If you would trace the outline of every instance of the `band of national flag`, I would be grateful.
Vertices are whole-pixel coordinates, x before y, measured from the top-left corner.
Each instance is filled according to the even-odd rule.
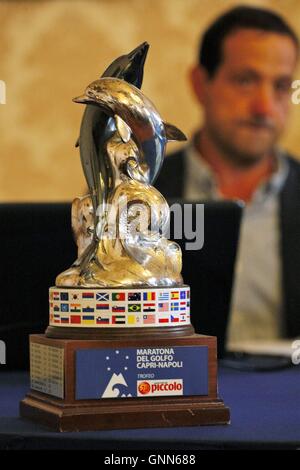
[[[187,285],[182,287],[142,289],[106,289],[68,288],[50,287],[49,292],[50,316],[50,325],[68,327],[93,327],[97,328],[110,327],[156,327],[186,325],[190,325],[190,289]]]

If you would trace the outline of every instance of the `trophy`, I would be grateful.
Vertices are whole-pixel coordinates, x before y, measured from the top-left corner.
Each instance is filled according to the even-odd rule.
[[[186,140],[184,134],[174,126],[163,121],[155,106],[140,90],[144,65],[149,45],[144,43],[127,55],[119,57],[107,68],[102,77],[89,84],[84,93],[72,101],[86,105],[77,144],[89,192],[87,196],[76,198],[72,204],[72,226],[78,249],[78,257],[72,266],[57,276],[55,286],[49,289],[50,321],[45,335],[30,335],[30,391],[20,404],[21,416],[45,424],[59,431],[222,424],[229,423],[229,410],[217,394],[217,365],[216,338],[196,334],[190,322],[190,289],[181,278],[181,249],[176,243],[167,239],[170,211],[166,200],[152,185],[162,166],[167,142],[171,140]]]

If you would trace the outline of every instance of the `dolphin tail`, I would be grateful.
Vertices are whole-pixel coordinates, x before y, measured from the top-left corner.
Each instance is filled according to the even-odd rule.
[[[103,73],[101,77],[114,77],[123,79],[128,82],[141,89],[143,78],[143,70],[149,47],[148,42],[144,42],[127,54],[121,56],[114,60]]]

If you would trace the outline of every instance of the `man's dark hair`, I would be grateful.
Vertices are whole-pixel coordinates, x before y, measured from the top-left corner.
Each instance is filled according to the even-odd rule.
[[[205,68],[211,78],[212,78],[223,59],[222,54],[222,50],[224,39],[233,32],[239,29],[256,29],[268,32],[281,34],[289,36],[294,42],[297,50],[299,49],[299,42],[297,36],[287,23],[277,14],[267,9],[261,8],[257,8],[246,6],[237,6],[216,19],[205,32],[203,36],[199,51],[199,64]]]

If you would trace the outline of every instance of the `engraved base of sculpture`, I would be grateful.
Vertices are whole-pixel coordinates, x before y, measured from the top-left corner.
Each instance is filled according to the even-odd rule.
[[[31,389],[20,404],[20,412],[21,416],[60,432],[118,429],[162,427],[192,426],[229,423],[231,413],[217,394],[216,338],[192,334],[178,338],[166,336],[162,338],[151,337],[140,339],[133,336],[129,339],[101,340],[63,340],[47,338],[43,335],[34,335],[30,337],[31,360]],[[172,367],[167,361],[172,362]]]

